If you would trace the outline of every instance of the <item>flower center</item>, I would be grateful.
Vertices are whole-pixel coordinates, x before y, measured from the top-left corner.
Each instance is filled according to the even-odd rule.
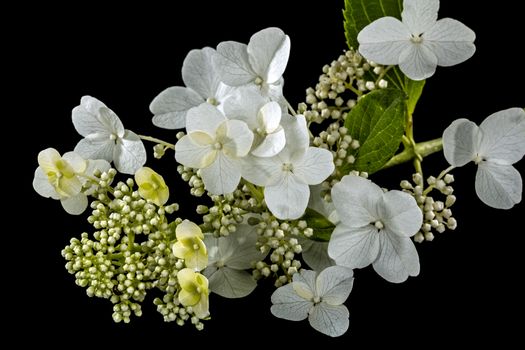
[[[411,39],[410,39],[412,43],[417,44],[421,43],[423,40],[422,34],[416,35],[412,34]]]
[[[114,141],[118,138],[116,134],[114,133],[113,132],[110,136],[110,140]]]
[[[378,220],[376,221],[375,221],[374,225],[378,230],[378,231],[383,229],[384,227],[384,223],[383,225],[382,221]]]
[[[262,78],[258,76],[258,78],[257,76],[254,82],[255,84],[260,86],[261,84],[262,86],[263,80]]]
[[[321,302],[321,298],[318,296],[314,296],[312,300],[314,304],[317,304]]]
[[[213,97],[207,98],[207,103],[212,104],[210,105],[217,106],[219,104],[217,100]]]
[[[216,263],[216,267],[219,268],[221,268],[225,266],[225,262],[222,260],[218,260]]]
[[[289,163],[283,163],[282,166],[282,170],[285,171],[291,171],[289,172],[293,171],[293,164]]]
[[[484,161],[484,159],[480,154],[476,154],[473,160],[475,163],[477,165],[483,161]]]
[[[217,150],[221,150],[223,146],[220,142],[216,142],[213,146],[214,149]]]

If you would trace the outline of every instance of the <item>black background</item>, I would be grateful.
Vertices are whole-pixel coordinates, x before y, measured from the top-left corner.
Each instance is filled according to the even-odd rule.
[[[518,341],[521,337],[524,290],[520,283],[523,275],[523,203],[508,211],[494,210],[481,204],[474,192],[475,167],[471,165],[454,171],[458,201],[453,210],[460,228],[437,236],[433,242],[418,245],[421,264],[421,275],[397,286],[384,281],[369,268],[357,272],[353,291],[346,304],[350,311],[350,330],[342,337],[333,340],[314,331],[306,322],[290,322],[274,318],[269,312],[271,289],[267,283],[247,298],[232,301],[211,296],[212,321],[206,322],[204,331],[164,323],[148,297],[143,305],[143,316],[126,325],[112,323],[112,305],[106,300],[88,298],[66,271],[60,252],[71,237],[89,229],[84,216],[74,217],[65,214],[58,202],[39,197],[31,187],[38,151],[52,146],[62,153],[73,149],[80,137],[74,130],[70,117],[71,109],[87,94],[97,97],[115,111],[128,129],[174,141],[174,132],[152,128],[148,104],[163,88],[182,84],[180,71],[184,57],[190,49],[216,45],[225,40],[248,41],[252,33],[269,26],[279,26],[291,37],[292,50],[285,78],[285,95],[293,105],[303,101],[305,88],[315,85],[323,65],[338,57],[345,47],[341,10],[344,1],[304,2],[282,1],[198,1],[161,5],[149,2],[108,6],[78,1],[75,6],[49,4],[9,10],[4,14],[15,22],[6,33],[7,57],[6,69],[8,97],[6,105],[13,108],[4,118],[21,124],[3,130],[17,138],[13,141],[4,133],[8,156],[23,164],[14,174],[7,172],[7,187],[16,190],[15,212],[23,216],[11,221],[4,252],[13,256],[5,261],[3,285],[12,295],[4,298],[5,310],[13,311],[9,327],[24,334],[18,341],[37,340],[40,344],[97,345],[122,345],[148,342],[156,347],[198,346],[197,339],[217,346],[248,347],[260,344],[267,348],[283,345],[303,346],[316,338],[328,346],[339,344],[351,347],[359,344],[413,347],[440,342],[445,344]],[[453,17],[471,27],[477,34],[477,52],[471,60],[452,68],[439,68],[436,75],[429,80],[415,114],[415,134],[418,141],[439,137],[453,119],[465,117],[479,123],[492,112],[524,104],[523,90],[524,72],[520,49],[523,45],[522,17],[514,1],[499,1],[489,7],[477,1],[442,1],[440,17]],[[171,196],[184,207],[180,214],[195,220],[195,200],[186,194],[187,188],[177,180],[176,164],[170,154],[160,162],[151,156],[151,144],[147,144],[149,164],[160,171],[171,185]],[[412,172],[408,164],[373,177],[380,185],[394,187]],[[446,165],[441,155],[434,155],[424,162],[425,174],[438,174]],[[523,162],[517,166],[523,175]],[[252,341],[240,340],[247,335]]]

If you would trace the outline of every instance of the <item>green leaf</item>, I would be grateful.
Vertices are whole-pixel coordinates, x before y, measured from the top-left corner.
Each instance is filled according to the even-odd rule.
[[[352,170],[365,171],[371,174],[380,169],[395,154],[399,147],[405,129],[407,106],[405,102],[406,96],[404,92],[394,89],[384,89],[382,90],[376,90],[371,92],[359,100],[358,104],[350,111],[345,122],[345,126],[352,137],[360,142],[360,146],[357,150],[356,160],[353,165],[342,170]]]
[[[418,101],[421,96],[426,81],[424,80],[420,81],[416,81],[412,80],[405,76],[405,91],[408,96],[407,105],[407,111],[409,115],[412,115],[414,111]]]
[[[367,25],[382,17],[389,16],[401,19],[401,14],[403,6],[403,0],[345,0],[345,9],[343,10],[345,35],[347,42],[349,48],[357,51],[359,44],[357,40],[358,33]],[[404,90],[405,86],[404,74],[400,71],[398,67],[392,67],[385,77],[391,86],[395,87],[400,90]]]
[[[310,208],[307,208],[304,215],[301,219],[306,221],[308,227],[313,229],[313,235],[311,238],[312,240],[324,242],[328,242],[335,227],[335,225],[320,213]]]
[[[344,22],[345,34],[347,42],[349,48],[354,48],[356,51],[358,47],[357,37],[358,33],[367,25],[379,18],[387,16],[391,16],[400,19],[401,17],[402,5],[403,0],[345,0],[345,8],[343,11],[345,21]]]

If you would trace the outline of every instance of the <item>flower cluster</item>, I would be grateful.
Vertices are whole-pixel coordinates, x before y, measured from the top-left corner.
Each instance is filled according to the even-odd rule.
[[[353,45],[331,64],[324,66],[317,86],[307,89],[305,101],[295,111],[283,94],[284,75],[290,52],[290,38],[279,28],[268,28],[255,33],[247,44],[230,41],[188,52],[182,68],[183,86],[168,87],[151,102],[152,124],[165,129],[185,129],[174,132],[175,144],[126,130],[118,116],[98,99],[85,95],[71,113],[74,127],[82,137],[72,152],[61,154],[51,147],[40,152],[32,186],[43,197],[59,200],[68,214],[80,215],[89,207],[88,221],[94,229],[70,240],[62,252],[68,271],[89,296],[107,299],[113,304],[113,321],[129,323],[132,315],[142,316],[141,304],[151,289],[158,289],[163,295],[152,300],[165,321],[183,325],[188,322],[201,330],[209,316],[209,293],[215,293],[228,299],[248,296],[262,279],[272,279],[275,286],[269,312],[278,317],[293,321],[308,320],[313,329],[332,337],[343,335],[349,329],[349,309],[344,305],[353,287],[353,270],[371,266],[384,280],[398,284],[420,273],[419,257],[415,242],[432,241],[435,234],[458,226],[450,208],[456,201],[450,171],[473,161],[478,167],[475,184],[478,197],[489,206],[507,210],[521,201],[522,179],[513,165],[525,155],[525,110],[514,107],[491,115],[478,126],[467,119],[458,119],[444,131],[442,139],[415,143],[413,129],[413,113],[424,86],[422,80],[433,76],[437,66],[449,66],[463,62],[475,53],[475,34],[463,24],[451,19],[437,20],[439,0],[403,0],[403,12],[370,17],[379,0],[371,0],[366,18],[378,17],[352,38]],[[175,203],[168,204],[172,192],[162,176],[146,165],[147,156],[143,141],[154,142],[153,155],[157,160],[173,150],[178,172],[200,204],[196,208],[200,223],[173,216],[180,207]],[[400,190],[387,190],[372,182],[375,172],[412,160],[416,171],[411,181],[402,180]],[[423,178],[422,158],[442,149],[450,166],[436,177]],[[118,181],[123,174],[134,176]]]

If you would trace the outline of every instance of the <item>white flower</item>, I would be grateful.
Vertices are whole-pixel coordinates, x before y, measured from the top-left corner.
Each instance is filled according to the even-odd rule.
[[[262,96],[258,90],[251,88],[240,88],[225,104],[224,110],[229,119],[237,119],[246,122],[254,134],[255,138],[251,153],[252,154],[259,157],[270,157],[279,153],[284,147],[286,143],[285,132],[281,125],[281,119],[284,112],[279,104]]]
[[[113,161],[117,170],[122,173],[129,174],[134,174],[146,161],[146,151],[143,144],[138,135],[129,130],[125,130],[121,121],[115,113],[99,100],[90,96],[83,96],[81,100],[81,104],[73,109],[72,114],[72,118],[74,126],[78,133],[85,137],[76,146],[74,151],[86,158],[93,159],[104,159],[110,162]]]
[[[366,59],[385,65],[398,65],[403,73],[412,80],[423,80],[432,76],[435,72],[437,66],[450,66],[458,64],[470,58],[475,53],[475,33],[459,21],[448,18],[437,20],[439,5],[439,0],[404,0],[402,16],[402,22],[393,17],[383,17],[366,26],[358,35],[359,51]]]
[[[258,236],[256,231],[257,227],[248,225],[243,223],[237,226],[237,230],[226,237],[217,238],[210,235],[205,237],[204,242],[208,250],[208,267],[202,272],[209,279],[209,287],[211,291],[223,297],[230,298],[240,298],[249,295],[255,288],[257,284],[251,274],[245,270],[251,268],[253,262],[263,260],[265,257],[256,246]]]
[[[327,150],[308,146],[309,142],[308,133],[304,116],[300,115],[295,117],[284,114],[282,124],[286,134],[286,146],[280,153],[270,158],[248,157],[243,161],[242,174],[245,179],[259,186],[265,186],[264,193],[266,203],[271,212],[279,219],[296,219],[303,215],[308,203],[310,192],[309,185],[316,185],[325,180],[334,171],[333,155]]]
[[[187,116],[187,134],[179,140],[175,146],[175,157],[178,162],[189,167],[201,169],[200,173],[206,189],[210,194],[224,194],[233,192],[239,183],[241,176],[241,158],[247,155],[251,148],[253,140],[253,134],[244,122],[237,120],[229,120],[215,107],[209,104],[203,104],[190,110]]]
[[[200,50],[193,50],[189,52],[184,61],[182,69],[182,77],[186,87],[177,86],[168,88],[160,93],[150,104],[150,110],[154,115],[153,120],[153,124],[159,127],[169,129],[178,129],[186,127],[186,118],[188,110],[201,104],[206,102],[221,109],[224,101],[235,89],[222,83],[213,63],[213,56],[217,54],[214,49],[207,47]]]
[[[278,28],[267,28],[256,33],[251,37],[248,45],[232,41],[223,42],[218,45],[217,49],[218,55],[214,56],[216,67],[220,74],[223,82],[231,86],[240,86],[249,84],[257,86],[263,94],[278,102],[282,100],[282,91],[283,81],[282,77],[288,61],[290,50],[290,39],[283,31]]]
[[[492,207],[502,209],[509,209],[521,201],[522,191],[522,182],[521,175],[512,165],[520,160],[525,155],[525,111],[520,108],[511,108],[493,114],[486,118],[479,127],[474,123],[466,119],[459,119],[455,121],[443,132],[443,149],[445,157],[452,166],[459,167],[473,161],[478,165],[475,183],[476,194],[486,204]]]
[[[300,321],[308,318],[310,325],[316,330],[329,336],[336,337],[345,333],[349,326],[349,311],[343,304],[350,294],[353,284],[353,274],[352,270],[339,266],[332,266],[319,273],[304,269],[299,273],[294,274],[292,282],[276,290],[271,297],[272,304],[271,311],[274,316],[293,321]]]
[[[416,234],[422,225],[422,213],[414,198],[406,193],[394,190],[384,193],[379,186],[366,179],[355,176],[346,176],[332,188],[332,198],[341,221],[333,232],[329,243],[328,252],[337,264],[351,268],[362,268],[372,264],[377,273],[390,282],[399,283],[404,281],[410,276],[418,276],[420,267],[418,255],[415,247],[410,237]]]
[[[62,205],[66,212],[73,215],[78,215],[84,212],[88,204],[86,194],[82,192],[83,185],[88,181],[87,176],[92,176],[95,170],[106,171],[110,168],[109,162],[102,160],[86,160],[74,152],[68,152],[61,156],[54,148],[49,148],[40,152],[38,156],[39,167],[36,169],[33,182],[33,187],[37,193],[46,198],[50,198],[60,200]]]

